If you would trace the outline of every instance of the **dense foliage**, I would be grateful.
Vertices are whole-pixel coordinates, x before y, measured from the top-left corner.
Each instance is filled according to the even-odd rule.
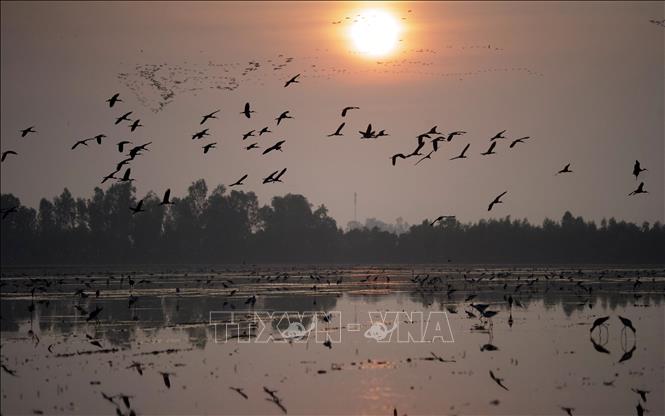
[[[405,263],[665,263],[665,227],[659,223],[638,225],[612,219],[602,221],[600,226],[566,212],[560,223],[547,219],[539,226],[529,224],[526,220],[484,220],[466,225],[451,218],[432,227],[425,221],[398,235],[378,228],[356,228],[343,232],[329,215],[324,205],[314,209],[304,196],[291,194],[273,198],[269,206],[260,206],[254,192],[226,192],[225,186],[218,186],[211,193],[202,179],[189,186],[187,197],[172,199],[176,204],[161,206],[159,197],[151,192],[145,197],[143,207],[148,211],[133,215],[128,208],[136,205],[135,189],[129,184],[116,184],[105,190],[96,188],[91,199],[74,198],[67,189],[51,201],[42,198],[38,210],[23,206],[12,194],[2,194],[0,204],[3,209],[19,207],[1,222],[1,264],[143,264],[267,262],[278,263],[304,262],[319,263]]]

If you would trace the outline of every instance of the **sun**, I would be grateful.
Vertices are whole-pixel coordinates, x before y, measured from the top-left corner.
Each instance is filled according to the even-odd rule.
[[[394,51],[399,41],[399,36],[402,29],[397,19],[388,12],[380,9],[369,9],[358,13],[349,29],[349,35],[357,51],[363,54],[373,57],[385,56]]]

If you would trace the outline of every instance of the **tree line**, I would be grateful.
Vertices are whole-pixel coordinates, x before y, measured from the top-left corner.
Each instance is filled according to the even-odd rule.
[[[639,225],[614,219],[604,220],[598,225],[566,212],[560,221],[545,220],[539,225],[508,217],[463,224],[452,217],[432,226],[426,221],[399,232],[355,226],[342,231],[323,204],[315,208],[303,195],[290,194],[274,197],[269,205],[261,206],[254,192],[230,191],[220,184],[210,192],[203,179],[193,182],[184,198],[172,198],[174,205],[160,205],[160,198],[150,191],[143,200],[144,212],[134,215],[128,208],[137,204],[135,189],[130,183],[115,184],[105,190],[96,187],[91,198],[74,198],[67,189],[52,200],[42,198],[37,209],[23,206],[13,194],[1,194],[0,207],[4,210],[15,207],[1,222],[0,237],[2,264],[129,264],[256,263],[522,263],[628,263],[665,264],[665,228],[661,223]]]

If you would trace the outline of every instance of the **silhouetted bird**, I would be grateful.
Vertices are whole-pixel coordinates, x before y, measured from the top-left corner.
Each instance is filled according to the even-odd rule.
[[[25,129],[19,130],[20,133],[22,138],[27,136],[28,134],[37,132],[38,131],[34,130],[35,126],[32,126]]]
[[[497,378],[494,374],[492,370],[490,370],[489,373],[492,380],[496,382],[499,386],[508,391],[509,390],[503,383],[503,379],[499,378]]]
[[[116,119],[114,124],[116,124],[116,125],[123,121],[131,121],[131,120],[128,116],[132,114],[133,112],[131,111],[124,114]]]
[[[327,135],[327,137],[338,136],[343,136],[343,133],[342,135],[341,131],[345,125],[345,122],[344,122],[342,123],[341,123],[335,132],[331,134]]]
[[[285,140],[280,140],[272,146],[264,150],[262,154],[264,154],[264,155],[272,151],[276,150],[283,151],[281,146],[285,143]]]
[[[127,144],[132,144],[132,142],[124,140],[117,143],[118,149],[118,151],[122,153],[124,150],[124,146]]]
[[[341,115],[343,117],[345,117],[348,111],[355,109],[359,109],[359,107],[349,106],[351,107],[346,107],[342,110]]]
[[[128,164],[134,159],[130,158],[126,158],[119,162],[118,163],[116,166],[116,172],[120,170],[123,166]]]
[[[481,153],[481,155],[486,155],[497,154],[492,150],[495,148],[496,144],[496,142],[492,142],[489,148],[486,152]]]
[[[426,133],[423,134],[432,135],[442,135],[443,133],[437,131],[437,127],[439,126],[434,126]]]
[[[252,130],[244,134],[243,135],[243,140],[247,139],[249,137],[255,136],[254,135],[255,130]]]
[[[648,191],[644,190],[644,182],[641,182],[638,186],[638,188],[631,192],[629,195],[630,196],[643,193],[648,193]]]
[[[131,170],[131,168],[128,168],[125,172],[123,176],[123,177],[118,180],[120,182],[131,182],[135,180],[136,179],[130,178]]]
[[[114,179],[119,179],[114,176],[118,171],[118,170],[115,171],[103,177],[102,181],[101,182],[102,184],[106,182],[107,180]]]
[[[301,75],[299,74],[297,74],[287,81],[284,86],[285,88],[289,86],[290,84],[294,83],[298,83],[300,82],[296,79]]]
[[[419,164],[420,163],[424,160],[427,159],[431,159],[431,156],[434,152],[434,150],[432,150],[426,155],[417,161],[414,166]]]
[[[140,127],[144,126],[140,124],[140,119],[137,119],[133,121],[133,122],[130,126],[130,131],[133,132],[139,127]]]
[[[498,133],[489,140],[492,141],[499,139],[505,139],[506,137],[502,135],[507,131],[505,130],[502,131]]]
[[[360,131],[358,132],[362,135],[360,139],[373,138],[375,137],[375,133],[372,129],[372,125],[370,124],[368,124],[366,131]]]
[[[590,330],[590,332],[593,332],[594,329],[599,326],[604,325],[605,322],[610,318],[609,316],[605,316],[605,317],[598,318],[595,320],[594,321]]]
[[[248,174],[244,174],[239,180],[228,186],[230,187],[244,185],[243,181],[248,177]]]
[[[192,140],[198,139],[202,139],[204,136],[208,136],[209,135],[208,130],[207,128],[203,130],[195,133],[195,134],[192,135]]]
[[[398,154],[394,154],[396,155],[391,156],[392,166],[395,166],[397,158],[405,159],[409,157],[401,153]]]
[[[248,399],[248,398],[247,394],[245,394],[243,389],[242,388],[232,387],[228,387],[232,390],[235,391],[239,394],[246,399]]]
[[[425,139],[431,137],[428,135],[419,135],[417,138],[417,144],[416,148],[412,153],[408,155],[408,157],[412,156],[421,155],[420,151],[425,145]]]
[[[109,107],[112,108],[116,103],[117,102],[121,102],[124,100],[119,99],[119,93],[116,93],[110,98],[105,101],[109,103]]]
[[[142,208],[143,204],[143,200],[141,200],[137,203],[136,207],[129,207],[133,214],[134,215],[141,212],[145,212],[144,208],[143,210]]]
[[[261,148],[258,146],[258,142],[256,142],[251,144],[244,149],[248,150],[254,149],[257,148]]]
[[[386,136],[388,136],[390,135],[386,133],[385,130],[380,130],[375,136],[375,138]]]
[[[161,202],[160,201],[160,205],[165,205],[174,204],[174,203],[170,201],[170,195],[171,191],[170,188],[166,190],[163,196],[163,198]]]
[[[433,227],[436,223],[441,221],[445,219],[454,218],[456,217],[454,216],[440,216],[435,219],[435,220],[430,223],[431,224],[429,225]]]
[[[488,211],[492,211],[491,210],[495,204],[502,203],[504,202],[499,199],[506,194],[507,194],[507,191],[505,191],[499,195],[490,203],[488,207]]]
[[[218,109],[210,113],[203,116],[202,117],[202,121],[201,119],[200,125],[204,124],[208,119],[214,119],[218,118],[214,115],[217,113],[222,110]]]
[[[633,322],[629,319],[621,316],[618,316],[621,322],[623,323],[624,327],[628,327],[630,329],[635,333],[636,333],[636,330],[632,323]]]
[[[456,136],[459,135],[463,135],[467,133],[466,131],[455,131],[450,133],[449,133],[446,140],[449,142]]]
[[[457,156],[450,159],[450,160],[463,159],[467,158],[467,156],[465,154],[468,149],[469,149],[470,145],[470,143],[466,145],[461,153]]]
[[[4,162],[8,155],[18,155],[18,153],[12,150],[10,150],[2,152],[1,161],[2,162]]]
[[[516,139],[510,143],[509,148],[513,148],[517,143],[524,143],[524,141],[530,139],[530,136],[524,136],[524,137]]]
[[[637,160],[636,159],[633,170],[633,175],[634,175],[636,180],[641,172],[646,171],[648,170],[646,168],[642,169],[639,161]]]
[[[286,172],[287,168],[285,168],[280,171],[276,171],[272,172],[269,176],[263,179],[263,184],[265,184],[273,182],[282,182],[280,178]]]
[[[566,173],[571,173],[574,171],[570,170],[570,163],[568,163],[565,167],[556,173],[556,175]]]
[[[268,127],[265,127],[260,130],[259,135],[260,136],[265,133],[270,133],[273,131],[270,131]]]
[[[240,113],[243,114],[248,118],[252,117],[251,116],[251,113],[255,113],[254,112],[253,110],[250,110],[250,103],[248,102],[245,104],[244,111]]]
[[[210,149],[215,148],[217,148],[214,146],[218,143],[214,142],[212,143],[206,144],[206,145],[202,147],[205,155],[206,154],[207,154]]]
[[[435,152],[438,151],[439,146],[438,143],[441,142],[445,141],[445,137],[443,136],[439,136],[429,142],[432,144],[434,153]]]
[[[80,140],[75,143],[71,148],[73,150],[80,145],[84,145],[87,146],[87,141],[93,140],[91,139],[83,139],[85,140]]]
[[[95,136],[91,139],[97,140],[95,141],[100,145],[102,144],[102,140],[107,137],[105,134],[99,134]]]
[[[294,118],[289,115],[289,111],[288,110],[283,112],[275,119],[277,121],[277,125],[279,125],[282,120],[285,119],[290,119]]]

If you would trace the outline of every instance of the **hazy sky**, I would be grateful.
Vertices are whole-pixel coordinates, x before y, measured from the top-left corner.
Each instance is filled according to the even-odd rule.
[[[123,157],[113,145],[124,138],[138,144],[152,140],[151,151],[133,161],[132,170],[139,197],[151,189],[160,194],[168,187],[179,197],[194,179],[205,178],[209,186],[232,183],[246,173],[250,175],[242,189],[255,191],[263,204],[275,195],[302,193],[316,205],[324,203],[341,227],[353,218],[353,193],[358,192],[358,220],[374,216],[390,222],[400,216],[412,224],[441,215],[456,215],[463,221],[509,215],[539,222],[545,217],[559,219],[566,210],[593,219],[615,217],[638,222],[664,220],[665,29],[648,21],[664,19],[664,3],[276,3],[1,3],[1,149],[20,153],[2,163],[2,192],[16,194],[24,204],[36,206],[41,196],[54,197],[67,186],[75,196],[87,196]],[[399,45],[392,55],[376,58],[357,53],[347,34],[353,16],[368,7],[390,11],[402,25]],[[467,130],[416,167],[416,157],[391,166],[390,155],[414,150],[417,135],[436,125],[442,131]],[[263,148],[285,138],[284,152],[265,155],[243,149],[242,133],[267,126],[274,132],[256,139]],[[508,139],[530,135],[532,140],[508,150],[509,139],[499,142],[496,155],[482,156],[494,134],[505,129]],[[628,198],[637,183],[631,173],[636,158],[649,170],[641,175],[649,194]],[[192,142],[202,115],[219,108],[219,119],[206,122],[212,136]],[[145,125],[132,134],[126,123],[113,125],[115,118],[128,110]],[[75,141],[101,133],[110,137],[102,144],[69,150]],[[390,134],[377,140],[360,140],[358,132],[369,124]],[[261,185],[261,178],[283,167],[289,168],[282,184]],[[487,213],[488,202],[506,189],[505,203]],[[287,109],[296,118],[275,126],[274,117]],[[257,112],[249,121],[239,113],[248,100]],[[110,110],[105,100],[118,91],[124,101]],[[35,124],[39,133],[21,139],[18,130]],[[449,161],[471,142],[467,160]],[[344,120],[344,137],[326,138]],[[361,107],[342,120],[340,109],[352,105]],[[301,72],[300,83],[283,88],[284,81]],[[570,162],[573,174],[554,176],[555,172]],[[204,156],[200,146],[215,141],[218,147]],[[245,71],[252,61],[260,64],[255,70]]]

